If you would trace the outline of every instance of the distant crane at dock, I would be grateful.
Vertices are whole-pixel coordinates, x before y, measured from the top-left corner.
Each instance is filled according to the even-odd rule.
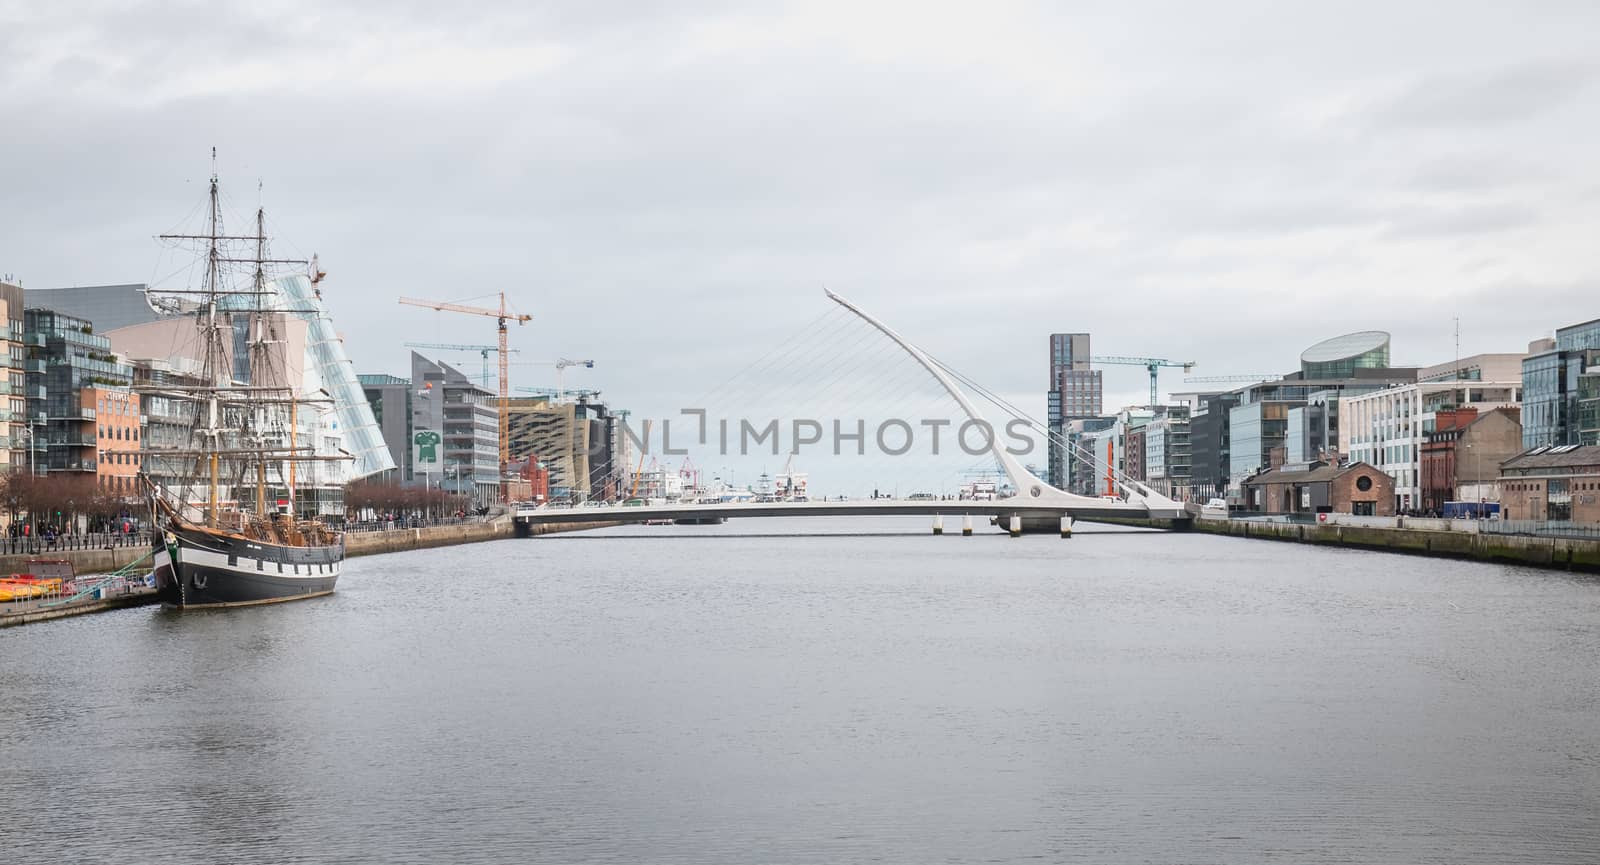
[[[1153,408],[1159,404],[1158,395],[1158,378],[1159,370],[1164,367],[1181,368],[1187,373],[1196,366],[1197,362],[1176,362],[1161,358],[1117,356],[1095,356],[1090,359],[1094,363],[1144,366],[1148,370],[1150,381],[1150,399],[1149,406]]]

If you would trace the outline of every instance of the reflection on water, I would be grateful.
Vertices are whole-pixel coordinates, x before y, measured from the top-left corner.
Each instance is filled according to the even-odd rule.
[[[1086,531],[1076,539],[930,536],[920,519],[759,521],[702,527],[641,527],[351,560],[336,596],[278,606],[205,613],[137,609],[0,631],[0,862],[809,862],[1060,861],[1593,862],[1600,847],[1599,584],[1559,573],[1211,537]]]

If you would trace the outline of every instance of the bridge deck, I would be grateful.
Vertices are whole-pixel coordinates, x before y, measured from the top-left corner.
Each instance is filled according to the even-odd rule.
[[[1071,517],[1088,520],[1104,517],[1139,518],[1185,518],[1184,512],[1159,513],[1133,503],[1106,501],[1103,505],[1083,506],[1057,506],[1030,504],[1015,498],[989,501],[927,501],[889,500],[657,505],[628,507],[559,507],[519,508],[514,510],[515,519],[528,524],[555,522],[574,523],[706,518],[885,515],[1006,516],[1016,514],[1028,519]]]

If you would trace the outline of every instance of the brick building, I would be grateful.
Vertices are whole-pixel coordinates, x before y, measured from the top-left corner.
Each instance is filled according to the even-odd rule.
[[[1140,481],[1146,481],[1146,438],[1142,429],[1126,432],[1123,444],[1123,463],[1122,470],[1128,478]]]
[[[101,487],[115,494],[131,497],[137,496],[136,478],[140,470],[141,426],[140,395],[126,390],[86,387],[81,390],[82,409],[93,410],[95,422],[96,476]]]
[[[1437,411],[1434,430],[1426,433],[1419,460],[1422,509],[1426,511],[1442,511],[1448,501],[1500,502],[1498,479],[1500,464],[1521,451],[1520,408],[1499,408],[1482,413],[1475,407]]]
[[[1263,471],[1245,480],[1242,484],[1245,511],[1271,515],[1310,514],[1327,512],[1374,516],[1394,516],[1394,480],[1385,472],[1367,463],[1355,463],[1343,466],[1317,461],[1291,464]]]
[[[1502,515],[1503,519],[1569,521],[1600,524],[1600,446],[1557,445],[1537,447],[1509,459],[1502,465],[1500,480]]]

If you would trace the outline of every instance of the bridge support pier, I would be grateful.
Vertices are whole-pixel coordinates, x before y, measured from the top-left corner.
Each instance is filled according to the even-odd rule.
[[[1009,533],[1011,537],[1016,538],[1022,536],[1022,520],[1020,515],[1016,514],[1011,514],[1009,518]]]
[[[1060,522],[1060,537],[1064,539],[1069,539],[1072,537],[1073,525],[1074,522],[1072,517],[1067,515],[1062,515]]]
[[[973,533],[973,526],[971,514],[966,514],[963,516],[962,531],[962,536],[971,536]]]
[[[943,524],[942,515],[935,514],[933,520],[932,531],[934,535],[942,535],[943,531]]]

